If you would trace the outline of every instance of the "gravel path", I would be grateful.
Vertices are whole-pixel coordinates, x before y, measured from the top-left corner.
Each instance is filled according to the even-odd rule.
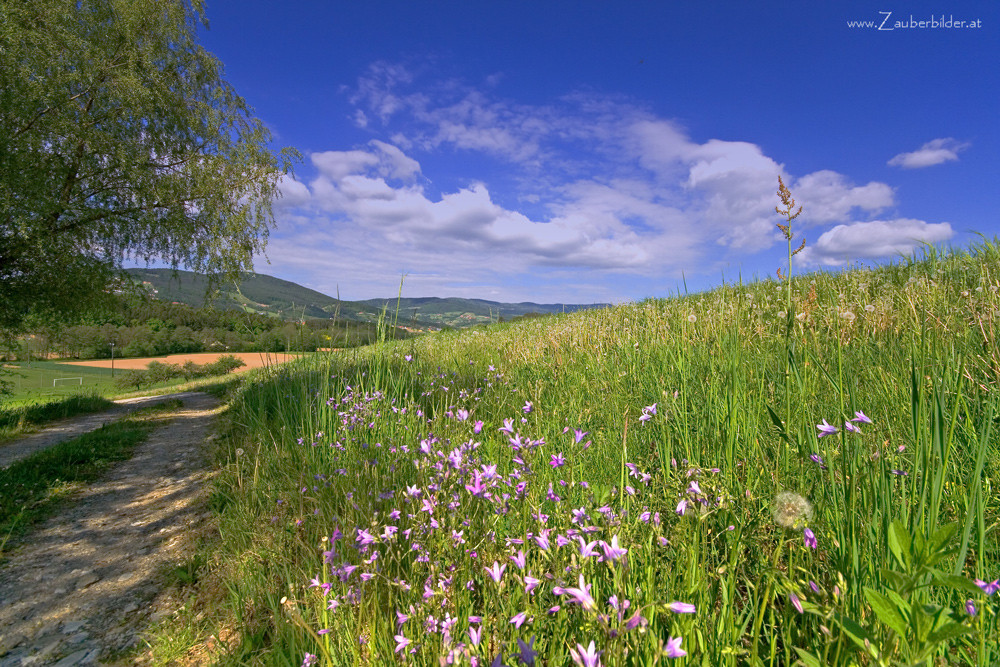
[[[68,508],[39,527],[0,569],[0,667],[42,666],[69,667],[90,664],[114,664],[114,656],[137,645],[143,628],[169,612],[156,598],[162,587],[163,572],[191,557],[195,536],[211,515],[204,509],[202,491],[209,473],[204,455],[221,402],[201,392],[177,396],[185,403],[138,448],[133,458],[116,466],[101,479],[79,493]]]
[[[196,395],[195,391],[155,396],[149,396],[115,400],[116,407],[104,412],[58,420],[36,433],[19,437],[15,440],[5,443],[0,443],[0,469],[8,467],[16,461],[55,444],[84,434],[97,429],[107,423],[115,421],[129,413],[138,409],[159,404],[172,399],[183,399]]]

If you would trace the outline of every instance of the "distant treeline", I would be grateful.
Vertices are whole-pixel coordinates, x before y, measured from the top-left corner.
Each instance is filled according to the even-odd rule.
[[[139,357],[202,352],[261,352],[314,351],[320,348],[341,348],[367,344],[378,338],[377,326],[369,324],[318,319],[290,322],[259,314],[205,307],[193,308],[187,305],[131,297],[122,299],[118,307],[88,316],[85,321],[71,325],[44,325],[34,327],[32,334],[8,345],[7,358],[22,357],[28,352],[41,357],[102,358],[111,357],[113,342],[115,357]],[[407,335],[400,331],[396,337]]]

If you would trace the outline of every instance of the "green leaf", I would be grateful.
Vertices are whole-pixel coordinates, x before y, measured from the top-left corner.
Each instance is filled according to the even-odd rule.
[[[911,605],[905,600],[902,597],[896,590],[888,589],[885,593],[886,597],[894,604],[897,606],[904,618],[909,619],[911,611]]]
[[[883,580],[890,588],[897,590],[906,590],[911,587],[910,578],[892,570],[884,569],[880,571],[880,573]]]
[[[801,663],[807,667],[823,667],[818,657],[809,652],[794,646],[794,649],[798,655]]]
[[[865,597],[872,609],[880,620],[902,638],[905,638],[907,634],[908,624],[907,620],[900,611],[896,604],[880,593],[868,587],[864,587],[864,593]]]
[[[834,616],[834,620],[850,639],[867,653],[871,655],[877,655],[876,645],[873,637],[869,632],[854,620],[835,611]]]
[[[954,590],[959,591],[973,595],[977,595],[982,594],[982,590],[972,581],[965,577],[954,575],[935,576],[931,583],[937,586],[945,586]]]
[[[928,545],[928,549],[929,553],[940,557],[949,555],[954,549],[950,544],[959,528],[958,522],[953,522],[940,527],[933,535]]]
[[[785,425],[772,408],[768,405],[766,407],[769,415],[772,421],[777,428],[780,436],[784,441],[790,445],[791,441],[786,432]]]
[[[949,622],[933,632],[929,635],[928,640],[933,643],[943,642],[967,634],[971,632],[971,628],[963,624],[954,622]]]
[[[909,569],[911,540],[908,529],[903,525],[901,521],[897,520],[890,525],[888,532],[888,541],[890,550],[901,567]]]

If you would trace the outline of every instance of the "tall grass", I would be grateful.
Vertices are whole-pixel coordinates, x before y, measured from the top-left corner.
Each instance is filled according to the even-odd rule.
[[[29,403],[21,405],[0,405],[0,442],[18,435],[30,429],[55,420],[107,410],[114,407],[113,401],[95,394],[78,394],[59,400]]]
[[[725,286],[711,292],[381,344],[258,373],[245,382],[230,406],[235,428],[215,494],[222,538],[213,576],[225,592],[219,624],[231,641],[218,659],[237,664],[483,664],[515,663],[766,665],[992,664],[997,661],[997,575],[997,387],[1000,359],[994,326],[999,313],[1000,245],[986,240],[966,251],[943,253],[932,248],[890,266]]]

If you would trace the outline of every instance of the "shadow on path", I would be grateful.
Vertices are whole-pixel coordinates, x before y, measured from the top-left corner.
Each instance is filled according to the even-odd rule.
[[[170,421],[153,432],[131,460],[120,464],[75,497],[70,507],[38,528],[0,569],[0,667],[27,665],[56,665],[64,667],[95,663],[100,657],[134,647],[153,612],[149,603],[162,586],[159,575],[167,567],[181,563],[193,554],[193,535],[209,516],[200,501],[208,473],[204,453],[221,402],[201,392],[180,395],[185,406],[170,415]]]
[[[148,396],[116,400],[117,407],[103,412],[68,418],[54,422],[38,432],[16,438],[10,441],[0,444],[0,469],[8,467],[15,462],[46,448],[95,430],[141,408],[157,405],[173,399],[183,400],[200,394],[196,392],[182,392],[155,396]]]

